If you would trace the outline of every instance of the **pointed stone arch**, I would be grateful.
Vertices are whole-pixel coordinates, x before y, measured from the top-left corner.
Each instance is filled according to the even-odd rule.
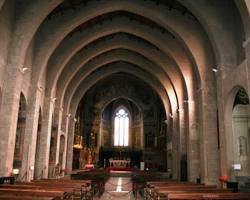
[[[249,176],[250,174],[249,161],[250,163],[249,151],[250,139],[249,141],[250,119],[250,113],[249,96],[246,90],[242,86],[238,85],[231,90],[228,96],[228,99],[226,103],[225,116],[225,129],[227,140],[226,139],[227,170],[227,174],[231,179],[235,180],[237,176]],[[233,166],[236,164],[241,164],[242,170],[238,172],[234,171]]]

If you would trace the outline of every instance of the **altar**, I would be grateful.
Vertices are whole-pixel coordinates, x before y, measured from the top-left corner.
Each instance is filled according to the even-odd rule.
[[[119,168],[123,168],[130,167],[130,160],[117,160],[109,159],[110,167]]]

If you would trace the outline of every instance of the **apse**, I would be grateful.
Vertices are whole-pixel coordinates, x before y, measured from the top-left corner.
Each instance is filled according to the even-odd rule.
[[[84,95],[77,109],[75,131],[75,138],[81,138],[82,142],[82,149],[74,148],[73,169],[81,168],[88,163],[87,156],[89,148],[93,153],[92,162],[99,167],[108,167],[110,159],[130,160],[130,167],[139,167],[140,162],[145,162],[148,167],[152,170],[167,170],[167,161],[166,156],[167,132],[166,113],[161,99],[157,93],[148,83],[133,75],[122,72],[118,72],[110,75],[94,84]]]

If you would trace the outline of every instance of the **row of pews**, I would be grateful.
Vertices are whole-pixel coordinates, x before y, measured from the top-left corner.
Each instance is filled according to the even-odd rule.
[[[105,188],[105,184],[109,178],[109,172],[106,170],[96,169],[92,169],[94,170],[81,170],[77,172],[71,174],[71,179],[76,180],[92,180],[92,184],[93,192],[99,196],[100,197],[104,192]]]
[[[199,184],[183,182],[165,181],[156,182],[158,181],[153,181],[151,182],[147,182],[147,184],[144,191],[144,196],[145,200],[185,200],[211,200],[218,199],[223,200],[221,199],[233,200],[231,199],[238,200],[250,200],[250,193],[236,193],[229,189],[219,189],[215,186]]]
[[[143,195],[144,188],[147,186],[147,182],[159,181],[164,182],[165,182],[169,180],[169,177],[167,173],[163,172],[156,172],[138,171],[134,171],[132,174],[132,190],[135,197],[136,199],[138,195],[138,194]]]
[[[0,200],[74,200],[92,200],[94,195],[93,189],[92,188],[92,184],[91,180],[82,180],[60,179],[44,179],[40,180],[36,180],[31,182],[24,182],[12,184],[5,184],[7,183],[0,184]]]

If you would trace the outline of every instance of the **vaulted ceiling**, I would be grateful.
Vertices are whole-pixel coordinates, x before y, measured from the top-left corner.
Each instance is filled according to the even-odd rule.
[[[245,38],[244,22],[241,18],[238,7],[233,0],[219,1],[202,0],[200,1],[190,0],[183,1],[177,0],[60,0],[26,1],[15,1],[16,11],[12,56],[18,55],[15,62],[29,63],[32,57],[32,70],[31,84],[39,85],[46,84],[45,96],[49,97],[55,96],[61,107],[74,112],[80,100],[88,89],[104,78],[119,72],[131,74],[146,82],[156,91],[163,101],[166,111],[170,112],[184,107],[184,101],[196,99],[200,90],[205,88],[215,88],[215,75],[212,69],[223,67],[234,67],[244,59],[245,55],[241,45]]]

